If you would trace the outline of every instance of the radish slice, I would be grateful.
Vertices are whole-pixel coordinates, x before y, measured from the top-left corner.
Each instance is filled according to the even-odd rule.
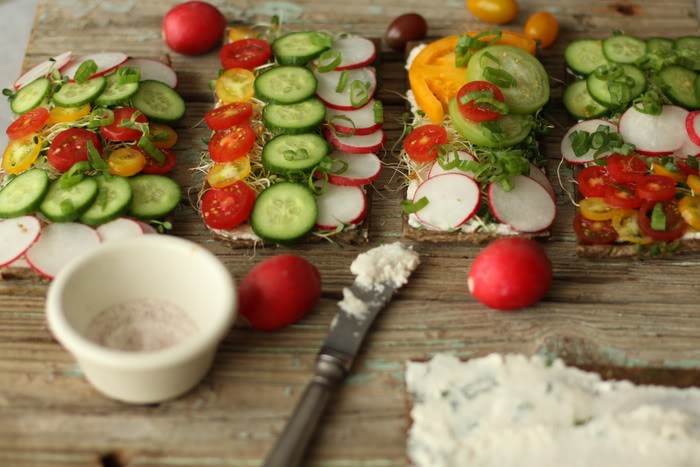
[[[173,68],[158,60],[147,58],[131,58],[119,66],[121,67],[134,67],[140,69],[141,73],[141,80],[156,80],[164,83],[172,88],[176,88],[178,81],[177,75]]]
[[[530,171],[528,175],[536,181],[543,185],[544,188],[550,193],[553,198],[556,198],[555,190],[548,176],[538,167],[530,162]]]
[[[488,197],[491,210],[496,218],[501,222],[520,232],[527,233],[540,232],[550,227],[555,219],[556,207],[555,201],[548,191],[538,182],[529,176],[517,175],[511,178],[514,186],[510,191],[505,192],[499,183],[490,184],[488,190]]]
[[[618,125],[618,130],[622,137],[624,142],[635,145],[635,149],[638,153],[651,156],[661,156],[671,154],[682,146],[687,136],[686,123],[688,111],[678,106],[672,105],[664,105],[661,114],[657,115],[644,114],[632,106],[621,115]]]
[[[318,213],[316,224],[317,229],[332,230],[343,224],[357,224],[363,221],[366,215],[368,208],[367,199],[365,193],[360,187],[354,186],[339,186],[330,184],[326,184],[322,194],[317,195]]]
[[[138,223],[142,229],[144,235],[145,234],[157,234],[159,233],[157,229],[150,224],[147,223],[139,220],[134,219],[134,221]]]
[[[341,60],[340,64],[335,69],[335,71],[349,70],[366,66],[372,63],[376,57],[376,48],[374,42],[363,37],[357,36],[352,36],[335,39],[331,49],[340,52]],[[316,59],[314,63],[317,67],[320,61]]]
[[[118,218],[110,222],[98,226],[96,230],[102,242],[143,235],[144,231],[141,225],[135,220],[127,218]]]
[[[0,249],[0,267],[4,267],[9,265],[20,258],[36,241],[40,237],[41,229],[41,224],[38,218],[31,216],[23,216],[9,219],[0,222]]]
[[[326,108],[326,122],[334,127],[336,132],[344,134],[365,135],[373,132],[382,127],[382,123],[375,122],[375,100],[371,99],[366,105],[358,109],[348,110],[341,110],[330,108]],[[354,123],[354,128],[348,120],[348,119]]]
[[[343,172],[339,174],[328,174],[328,182],[335,185],[344,186],[361,186],[372,182],[380,175],[382,167],[381,162],[375,154],[367,153],[355,154],[335,151],[328,157],[347,163],[347,169]]]
[[[694,144],[700,145],[700,117],[700,111],[696,110],[688,113],[685,124],[688,135]]]
[[[376,74],[374,68],[370,67],[363,67],[351,70],[346,70],[347,74],[346,84],[341,92],[337,92],[336,89],[341,78],[342,71],[332,71],[323,73],[313,70],[318,82],[316,93],[318,97],[329,107],[340,110],[355,110],[361,107],[353,106],[351,98],[351,91],[355,82],[364,83],[370,85],[362,92],[367,94],[369,99],[373,97],[376,90]]]
[[[61,70],[71,60],[72,52],[68,51],[54,57],[38,64],[18,78],[14,84],[15,89],[19,89],[23,86],[35,80],[35,79],[47,76],[53,69]]]
[[[54,278],[64,266],[73,260],[89,252],[100,244],[100,238],[96,230],[86,225],[78,223],[54,223],[44,227],[38,241],[30,247],[25,256],[32,268],[41,275],[50,278]]]
[[[68,65],[62,70],[62,74],[69,77],[72,81],[75,73],[83,62],[91,59],[97,64],[97,71],[89,77],[92,78],[104,75],[114,70],[125,62],[129,58],[124,53],[118,52],[104,52],[81,56],[74,57]]]
[[[452,168],[448,170],[442,168],[438,160],[435,160],[431,166],[429,172],[428,179],[434,176],[441,175],[447,173],[451,173],[464,174],[472,177],[474,176],[473,172],[469,171],[463,171],[456,167]],[[455,152],[450,153],[447,161],[450,162],[454,160],[454,154],[456,153],[459,160],[470,161],[476,161],[476,158],[471,154],[465,151],[460,150]]]
[[[568,163],[575,164],[585,164],[594,160],[595,149],[591,149],[586,153],[579,157],[575,154],[571,144],[570,135],[577,131],[585,131],[591,133],[596,131],[600,125],[603,125],[609,127],[611,132],[617,132],[617,127],[612,123],[606,120],[598,119],[593,119],[591,120],[586,120],[573,125],[565,134],[561,142],[561,150],[562,156]],[[612,153],[604,153],[599,156],[600,159],[608,156]]]
[[[385,133],[380,129],[372,133],[365,135],[339,136],[327,128],[323,131],[326,139],[332,146],[341,151],[355,154],[370,153],[375,152],[382,148],[386,139]]]
[[[419,185],[414,194],[413,201],[417,202],[424,197],[428,199],[428,204],[415,213],[422,224],[437,230],[447,230],[457,228],[469,220],[477,211],[480,205],[481,195],[478,183],[472,178],[464,174],[448,173],[429,178]]]

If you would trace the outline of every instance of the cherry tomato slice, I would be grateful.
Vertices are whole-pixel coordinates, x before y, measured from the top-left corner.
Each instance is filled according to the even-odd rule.
[[[640,244],[648,244],[654,241],[653,239],[643,234],[639,226],[639,210],[635,209],[615,209],[611,220],[613,227],[618,234],[620,240],[626,241],[631,243]]]
[[[154,122],[149,122],[149,130],[153,144],[160,149],[171,149],[177,142],[178,136],[175,130],[168,125]]]
[[[685,181],[686,175],[680,168],[677,164],[669,166],[662,164],[658,162],[652,162],[651,170],[654,174],[662,176],[670,177],[676,182],[680,182]]]
[[[121,107],[114,110],[114,123],[100,127],[100,134],[106,139],[112,141],[136,141],[143,135],[142,131],[132,128],[128,128],[121,126],[132,119],[133,115],[137,112],[139,113],[135,118],[135,122],[140,123],[148,123],[147,117],[141,113],[135,108],[131,107]]]
[[[610,220],[597,221],[587,219],[579,214],[575,216],[573,223],[573,227],[578,239],[581,243],[594,244],[607,244],[611,243],[617,239],[618,235],[612,225]]]
[[[88,149],[87,142],[91,141],[96,150],[101,154],[102,148],[99,137],[94,133],[88,130],[80,128],[72,128],[63,131],[56,136],[52,142],[48,151],[47,157],[50,164],[60,172],[64,172],[70,169],[74,163],[88,160]]]
[[[635,187],[630,184],[619,184],[615,185],[607,185],[604,190],[604,194],[603,198],[608,205],[618,208],[631,209],[637,208],[642,205],[643,200],[635,191]]]
[[[676,186],[675,182],[672,178],[660,175],[645,175],[637,180],[636,187],[636,192],[643,200],[660,201],[664,201],[673,198],[676,193]]]
[[[604,166],[592,165],[581,170],[577,175],[578,188],[580,193],[587,198],[592,197],[600,197],[604,196],[604,188],[609,182],[607,174],[607,170]]]
[[[640,208],[639,221],[640,228],[643,234],[648,236],[657,241],[664,242],[669,242],[680,238],[685,232],[688,225],[681,214],[678,201],[674,198],[663,202],[655,201],[645,201]],[[661,203],[665,219],[665,226],[664,230],[659,230],[652,228],[651,221],[652,212],[657,203]]]
[[[684,175],[700,175],[700,166],[699,168],[700,161],[697,156],[688,156],[685,160],[681,159],[675,159],[676,164]]]
[[[140,172],[146,166],[146,158],[143,152],[137,148],[129,147],[122,147],[111,152],[107,158],[107,164],[111,174],[128,177]]]
[[[50,112],[49,124],[64,123],[72,122],[80,119],[90,114],[91,110],[91,106],[89,103],[79,107],[65,107],[55,106]]]
[[[271,49],[270,45],[266,40],[258,38],[245,38],[225,45],[220,49],[219,53],[221,64],[224,69],[241,68],[252,70],[267,62],[271,55]]]
[[[615,208],[611,207],[602,197],[593,197],[589,198],[586,198],[580,201],[579,206],[579,210],[582,216],[590,220],[607,220],[611,219]]]
[[[221,74],[217,79],[215,86],[215,93],[219,99],[225,103],[238,102],[245,102],[254,96],[254,85],[255,75],[252,71],[242,68],[232,68]]]
[[[697,230],[700,230],[700,196],[684,196],[678,203],[678,208],[684,220],[692,227]]]
[[[504,95],[496,85],[486,81],[471,81],[460,88],[456,96],[457,104],[461,114],[467,119],[476,122],[496,120],[501,114],[487,103],[475,103],[475,98],[465,102],[467,94],[472,93],[483,92],[498,101],[503,103],[505,100]]]
[[[447,143],[447,132],[445,128],[441,126],[432,124],[428,124],[415,128],[412,132],[408,134],[404,140],[404,149],[410,158],[418,162],[426,162],[437,158],[438,154],[438,150],[437,146],[443,145]]]
[[[204,220],[207,226],[214,229],[219,229],[226,230],[231,229],[248,219],[253,207],[256,195],[254,191],[244,181],[238,181],[224,188],[213,188],[207,191],[203,197],[201,206]]]
[[[248,27],[244,26],[236,26],[228,29],[228,38],[230,42],[232,42],[243,39],[257,37],[258,33],[252,29]]]
[[[166,148],[162,148],[161,151],[165,156],[165,160],[163,164],[160,164],[148,154],[144,154],[146,163],[141,172],[148,174],[165,174],[171,171],[175,166],[177,162],[176,156],[174,152]]]
[[[524,35],[533,39],[539,40],[542,47],[546,48],[552,45],[555,41],[558,35],[559,29],[559,25],[555,17],[549,12],[541,11],[533,14],[527,19],[524,28]]]
[[[251,118],[253,111],[253,107],[251,103],[247,102],[234,102],[213,109],[207,112],[204,117],[207,124],[211,130],[217,131],[226,129],[234,125],[238,125],[247,121]]]
[[[215,162],[229,162],[246,155],[253,146],[256,138],[255,133],[248,123],[231,127],[225,130],[216,132],[210,140],[208,146],[211,158]]]
[[[9,139],[13,140],[20,139],[37,132],[48,122],[50,114],[48,110],[44,107],[37,107],[23,114],[8,126],[6,133]]]
[[[689,174],[686,180],[686,183],[689,187],[696,194],[700,194],[700,175]]]
[[[2,168],[8,173],[15,174],[19,174],[30,168],[39,155],[42,144],[41,138],[37,138],[35,142],[35,134],[31,134],[23,138],[11,140],[5,150],[2,157]]]
[[[646,174],[648,170],[643,160],[637,156],[631,155],[613,154],[606,159],[609,179],[615,183],[631,183],[636,181],[641,176]]]
[[[244,157],[240,157],[230,162],[220,163],[214,163],[209,170],[207,176],[207,181],[212,188],[222,188],[231,185],[236,182],[245,178],[251,171],[250,159],[245,156]]]

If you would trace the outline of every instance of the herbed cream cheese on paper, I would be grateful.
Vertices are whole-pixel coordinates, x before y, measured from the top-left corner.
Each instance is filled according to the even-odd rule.
[[[449,467],[580,467],[683,467],[700,466],[700,390],[635,385],[626,381],[603,381],[599,375],[566,366],[559,359],[550,364],[541,356],[493,355],[464,362],[451,355],[440,354],[427,362],[407,362],[406,383],[413,402],[412,423],[408,437],[408,454],[414,466]]]

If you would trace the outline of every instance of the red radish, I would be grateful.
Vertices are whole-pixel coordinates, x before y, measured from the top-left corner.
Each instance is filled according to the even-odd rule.
[[[128,57],[124,53],[118,52],[104,52],[87,55],[74,57],[61,71],[63,76],[67,76],[73,81],[76,70],[77,71],[81,64],[88,60],[93,60],[97,66],[97,71],[89,77],[92,78],[104,75],[113,71],[125,62],[127,61]]]
[[[376,59],[376,48],[374,42],[366,38],[358,36],[341,37],[334,40],[331,50],[339,51],[341,60],[339,65],[334,68],[335,71],[349,70],[366,66],[371,64]],[[313,62],[318,67],[320,60],[317,59]],[[329,63],[326,60],[321,65]]]
[[[528,233],[540,232],[550,227],[555,219],[556,207],[554,199],[544,186],[529,176],[517,175],[510,178],[514,186],[510,191],[505,191],[499,183],[491,183],[488,188],[488,198],[491,211],[498,220],[519,232]]]
[[[313,309],[320,299],[322,283],[318,269],[303,258],[292,254],[286,254],[273,257],[264,261],[251,270],[242,280],[239,287],[239,310],[242,316],[255,330],[276,330],[295,323]]]
[[[687,133],[694,144],[700,145],[700,118],[698,118],[700,115],[700,111],[696,110],[688,113],[685,123]]]
[[[101,225],[96,228],[98,234],[102,242],[143,235],[144,231],[141,224],[135,220],[128,218],[117,218],[117,219]]]
[[[226,25],[226,19],[219,9],[209,3],[201,1],[189,1],[177,5],[167,12],[162,23],[162,32],[166,45],[173,51],[186,55],[197,55],[205,53],[213,49],[222,39]]]
[[[687,134],[680,148],[673,153],[672,156],[679,157],[684,159],[689,156],[695,156],[700,154],[700,146],[694,142],[689,134]]]
[[[358,109],[348,110],[339,110],[328,107],[326,110],[326,122],[332,125],[336,132],[344,134],[365,135],[373,132],[382,127],[383,123],[377,123],[375,120],[375,100],[371,99],[366,105]]]
[[[347,167],[344,172],[337,174],[328,173],[328,182],[335,185],[346,186],[361,186],[372,182],[380,175],[382,167],[381,162],[375,154],[369,153],[365,153],[355,154],[335,151],[328,156],[346,163]]]
[[[516,310],[532,305],[541,299],[550,288],[552,281],[552,265],[541,245],[533,240],[520,237],[508,237],[493,241],[477,255],[470,268],[467,277],[468,290],[477,300],[488,307],[500,310]]]
[[[159,233],[157,229],[150,224],[140,220],[134,219],[140,226],[142,228],[143,234],[157,234]]]
[[[469,171],[463,171],[457,167],[452,168],[448,170],[444,169],[440,166],[439,160],[436,159],[432,164],[430,168],[428,178],[439,175],[447,173],[453,173],[464,174],[473,177],[473,172]],[[448,162],[454,161],[454,154],[456,154],[459,160],[468,161],[476,161],[476,158],[471,154],[465,151],[460,150],[449,154],[447,161]]]
[[[321,194],[316,197],[318,205],[318,214],[316,222],[316,227],[324,230],[333,230],[344,224],[360,224],[364,219],[368,210],[368,205],[365,193],[359,186],[342,186],[326,184]]]
[[[178,80],[176,73],[173,68],[158,60],[147,58],[130,58],[119,67],[134,67],[140,69],[141,73],[141,80],[154,80],[163,82],[174,89],[177,85]]]
[[[372,133],[365,135],[339,136],[329,129],[327,127],[324,131],[324,138],[335,148],[341,151],[355,154],[376,152],[382,148],[386,139],[385,133],[380,129]]]
[[[618,125],[618,130],[622,137],[623,141],[634,145],[636,152],[650,156],[661,156],[671,154],[682,146],[687,136],[686,123],[688,111],[678,106],[672,105],[664,105],[660,115],[652,115],[641,112],[632,106],[621,115]]]
[[[377,83],[375,69],[371,67],[362,67],[357,69],[342,71],[333,71],[321,73],[314,69],[314,73],[318,81],[316,93],[319,98],[329,107],[340,110],[354,110],[360,108],[372,99],[376,90]],[[341,73],[347,73],[344,87],[339,93],[337,89],[341,78]],[[363,103],[365,96],[368,100]]]
[[[532,163],[530,163],[530,171],[528,175],[536,181],[540,183],[550,194],[554,198],[556,198],[555,190],[548,176],[538,167]]]
[[[47,76],[53,69],[60,70],[68,64],[72,57],[72,52],[68,51],[54,57],[38,64],[18,78],[14,84],[15,89],[19,89],[23,86],[35,80],[35,79]]]
[[[34,270],[43,276],[50,278],[55,277],[64,266],[73,260],[89,252],[101,243],[100,238],[96,230],[86,225],[78,223],[54,223],[44,227],[38,241],[32,245],[26,253],[25,258]]]
[[[609,128],[611,132],[617,132],[617,127],[612,123],[606,120],[598,119],[594,119],[590,120],[584,120],[574,125],[567,131],[562,139],[560,148],[564,160],[572,164],[585,164],[594,160],[595,149],[592,149],[578,158],[574,152],[570,138],[570,135],[577,131],[585,131],[591,133],[595,132],[601,124]],[[608,156],[612,153],[604,153],[599,156],[600,159]]]
[[[0,267],[4,267],[10,265],[18,259],[36,242],[40,235],[41,231],[41,224],[38,218],[33,216],[23,216],[0,221],[0,247]]]
[[[440,230],[448,230],[457,228],[469,220],[477,211],[480,205],[481,197],[479,185],[470,177],[463,174],[449,173],[436,176],[428,179],[419,185],[414,194],[413,199],[414,203],[418,202],[424,197],[429,203],[415,213],[421,223],[433,229]]]

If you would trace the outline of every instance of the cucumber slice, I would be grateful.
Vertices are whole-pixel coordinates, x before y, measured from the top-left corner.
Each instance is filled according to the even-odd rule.
[[[140,82],[138,90],[132,97],[132,104],[151,120],[163,123],[174,123],[178,121],[185,115],[186,107],[184,100],[178,93],[166,84],[155,80],[145,80]]]
[[[113,73],[105,77],[106,83],[106,87],[102,92],[95,100],[95,104],[101,106],[111,106],[123,103],[133,96],[139,90],[139,83],[135,82],[122,84],[118,83],[117,73]]]
[[[180,201],[181,197],[181,192],[180,188],[176,182],[168,177],[163,175],[153,174],[140,174],[129,179],[132,188],[133,196],[128,208],[128,213],[134,217],[144,220],[149,220],[162,218],[174,210]]]
[[[279,182],[263,190],[256,199],[251,215],[250,220],[253,231],[262,239],[274,243],[290,243],[304,236],[313,229],[318,215],[318,207],[316,198],[306,186],[290,182]]]
[[[562,97],[563,103],[568,112],[576,119],[585,120],[599,117],[609,112],[608,108],[602,105],[592,98],[587,89],[587,81],[583,79],[575,82],[568,86],[564,92]]]
[[[624,76],[631,78],[634,83],[631,87],[624,81],[624,77],[614,79],[609,81],[597,78],[595,73],[590,75],[586,78],[587,89],[590,94],[597,102],[606,107],[617,109],[623,109],[634,99],[640,95],[646,88],[646,78],[643,72],[634,65],[622,64],[621,66],[624,72]]]
[[[127,209],[132,199],[132,188],[128,179],[124,177],[116,175],[112,175],[108,178],[101,174],[93,178],[97,181],[98,189],[98,194],[95,200],[85,212],[80,216],[80,221],[91,226],[97,226],[115,219],[124,213]]]
[[[303,66],[331,47],[333,43],[332,37],[327,34],[320,32],[303,31],[301,32],[295,32],[284,35],[275,40],[271,46],[272,51],[276,58],[277,62],[283,65],[294,65]]]
[[[34,213],[40,204],[46,194],[49,187],[49,178],[46,170],[35,168],[26,171],[17,176],[8,183],[0,192],[0,219],[12,218]]]
[[[317,98],[313,97],[295,104],[270,104],[265,106],[262,113],[262,120],[265,126],[270,130],[279,134],[297,134],[310,132],[317,128],[323,123],[326,113],[326,108],[323,102]]]
[[[509,114],[501,116],[496,120],[506,135],[501,141],[495,141],[489,134],[485,132],[480,122],[475,122],[464,118],[459,110],[456,99],[452,98],[449,103],[448,110],[450,118],[457,132],[463,137],[474,144],[492,148],[511,146],[517,144],[526,138],[533,126],[533,120],[529,115],[515,114]]]
[[[61,187],[60,179],[53,180],[50,185],[47,193],[39,207],[40,212],[48,219],[54,222],[70,222],[79,218],[82,214],[94,201],[97,196],[98,188],[96,180],[92,177],[86,177],[78,183],[68,188]]]
[[[700,51],[700,36],[684,36],[677,38],[674,42],[674,48],[678,50],[687,49],[691,50]]]
[[[294,104],[305,100],[313,96],[316,91],[317,85],[317,80],[314,74],[307,68],[296,66],[278,66],[270,69],[262,73],[255,79],[254,83],[255,95],[259,98],[269,103],[284,104]]]
[[[607,64],[607,60],[603,53],[601,40],[593,39],[579,39],[573,41],[566,46],[564,53],[565,62],[569,69],[576,74],[585,76],[591,73],[600,66]]]
[[[75,107],[79,107],[92,102],[102,93],[106,86],[106,79],[100,76],[79,84],[76,82],[71,82],[63,84],[59,91],[54,94],[52,99],[55,104],[59,106],[68,108]]]
[[[51,86],[50,81],[46,78],[38,78],[27,85],[22,87],[14,96],[11,101],[11,110],[16,114],[22,114],[39,106],[49,94]]]
[[[618,63],[628,63],[626,64],[636,63],[643,59],[646,53],[646,42],[633,36],[623,35],[613,35],[603,40],[602,45],[603,55],[609,60]]]
[[[671,51],[674,47],[674,41],[670,39],[661,37],[654,37],[647,39],[646,43],[647,47],[647,54],[658,53],[663,53]]]
[[[467,70],[467,81],[486,80],[490,73],[494,71],[506,72],[515,79],[516,83],[513,87],[500,87],[511,113],[520,114],[530,114],[540,109],[548,102],[550,94],[549,76],[540,61],[522,49],[507,45],[492,45],[484,48],[475,53],[470,60]]]
[[[263,148],[261,158],[264,167],[272,173],[284,175],[291,172],[306,171],[315,168],[329,152],[329,146],[325,139],[316,133],[305,133],[296,135],[282,134],[271,139]]]
[[[688,109],[696,109],[700,108],[700,100],[696,93],[695,84],[698,74],[694,71],[678,65],[672,65],[663,69],[659,72],[658,77],[662,85],[662,89],[672,102]]]

